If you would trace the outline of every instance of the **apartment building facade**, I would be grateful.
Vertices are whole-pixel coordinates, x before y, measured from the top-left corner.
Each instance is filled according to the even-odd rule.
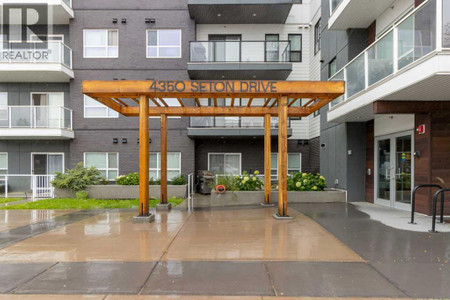
[[[246,1],[219,3],[205,0],[141,1],[38,0],[25,4],[4,0],[0,5],[3,15],[11,16],[2,23],[2,59],[0,63],[0,102],[2,116],[0,130],[0,171],[9,176],[9,191],[25,189],[30,186],[29,175],[47,175],[70,168],[81,161],[86,166],[96,166],[111,182],[116,176],[138,171],[138,119],[121,116],[81,93],[82,80],[215,80],[220,79],[271,80],[319,80],[320,49],[314,41],[320,24],[320,0],[288,0]],[[263,169],[263,118],[168,118],[168,177],[209,169],[217,173],[236,173]],[[289,120],[289,171],[319,171],[319,128],[320,116]],[[150,176],[157,179],[160,171],[159,118],[150,118]],[[24,8],[32,8],[46,18],[26,27],[26,40],[11,37],[17,33]],[[273,161],[277,160],[276,123],[274,119]],[[13,183],[13,175],[23,175],[20,186]],[[235,105],[246,105],[245,101],[237,99]],[[177,99],[165,99],[172,104],[176,105]],[[160,99],[156,99],[151,105],[161,105]],[[206,104],[209,99],[199,99]],[[20,54],[28,53],[30,58]]]
[[[449,50],[450,0],[395,0],[369,1],[347,0],[322,0],[322,55],[321,80],[346,80],[346,94],[322,110],[321,121],[321,171],[332,186],[348,190],[348,201],[366,201],[402,209],[411,209],[411,188],[420,184],[450,182],[450,167],[449,163],[450,147],[450,111],[448,91],[450,80],[450,54]],[[418,193],[416,210],[430,215],[432,191],[424,189]]]

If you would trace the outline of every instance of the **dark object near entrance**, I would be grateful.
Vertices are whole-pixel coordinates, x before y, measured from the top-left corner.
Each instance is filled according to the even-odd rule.
[[[200,170],[198,171],[197,172],[197,191],[201,194],[206,195],[211,194],[211,189],[214,182],[214,175],[212,172],[205,170]]]

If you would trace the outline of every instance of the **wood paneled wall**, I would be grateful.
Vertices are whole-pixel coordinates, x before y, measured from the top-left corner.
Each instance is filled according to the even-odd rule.
[[[366,123],[366,176],[365,184],[366,190],[366,201],[372,203],[374,202],[374,150],[375,152],[374,143],[374,122],[373,120]],[[370,176],[367,171],[367,170],[371,169]]]

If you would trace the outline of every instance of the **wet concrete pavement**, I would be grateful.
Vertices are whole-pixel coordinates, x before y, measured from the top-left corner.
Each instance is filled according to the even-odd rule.
[[[373,220],[350,204],[297,204],[290,206],[291,221],[275,221],[271,216],[274,208],[247,207],[220,209],[205,209],[191,213],[173,210],[169,213],[157,213],[156,223],[148,224],[132,224],[133,211],[127,210],[59,212],[37,220],[30,217],[27,225],[23,223],[26,216],[23,211],[11,211],[7,219],[0,219],[0,226],[4,226],[0,236],[5,238],[0,253],[0,295],[0,299],[107,299],[231,299],[218,296],[235,296],[239,299],[276,299],[280,297],[382,297],[395,298],[418,297],[448,297],[450,293],[450,277],[448,261],[450,254],[450,234],[431,234],[398,230]],[[22,223],[8,224],[8,220],[18,220],[22,216]]]

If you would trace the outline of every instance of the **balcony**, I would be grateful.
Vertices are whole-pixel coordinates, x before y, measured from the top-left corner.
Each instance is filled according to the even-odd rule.
[[[68,25],[70,23],[70,19],[74,18],[74,12],[72,8],[72,0],[28,0],[24,1],[12,0],[0,0],[0,11],[5,6],[9,6],[13,7],[19,5],[23,6],[25,5],[31,7],[39,5],[46,5],[48,13],[48,19],[44,23],[41,19],[38,24],[64,24]],[[15,22],[12,19],[10,23]],[[20,24],[19,22],[15,24]]]
[[[4,107],[0,107],[0,139],[6,140],[17,139],[74,139],[74,133],[72,127],[72,110],[58,106],[8,106]]]
[[[240,137],[244,138],[255,137],[264,137],[264,119],[255,117],[190,117],[190,126],[188,129],[188,136],[195,138],[227,137],[233,137],[235,138]],[[272,136],[278,136],[278,118],[272,118],[271,125],[272,129],[271,132]],[[288,136],[292,136],[292,130],[289,120],[288,127]]]
[[[359,0],[330,0],[330,10],[331,14],[328,23],[328,30],[346,30],[350,28],[368,28],[377,18],[380,15],[393,4],[396,0],[371,0],[367,1]]]
[[[195,41],[190,43],[190,61],[188,64],[188,73],[192,79],[199,79],[218,80],[222,79],[233,80],[255,79],[276,80],[285,80],[292,71],[292,64],[290,61],[290,41],[277,41],[279,42],[267,41]]]
[[[188,7],[191,18],[195,19],[197,24],[284,24],[289,14],[293,4],[301,4],[302,0],[188,0]]]
[[[68,82],[75,77],[72,68],[72,49],[61,42],[29,42],[25,43],[17,42],[4,42],[0,44],[0,81],[5,82]]]
[[[450,0],[429,0],[413,11],[334,75],[330,80],[346,81],[346,93],[331,103],[328,118],[329,122],[359,122],[373,119],[373,103],[378,100],[399,101],[403,100],[416,101],[449,101],[450,90]]]

